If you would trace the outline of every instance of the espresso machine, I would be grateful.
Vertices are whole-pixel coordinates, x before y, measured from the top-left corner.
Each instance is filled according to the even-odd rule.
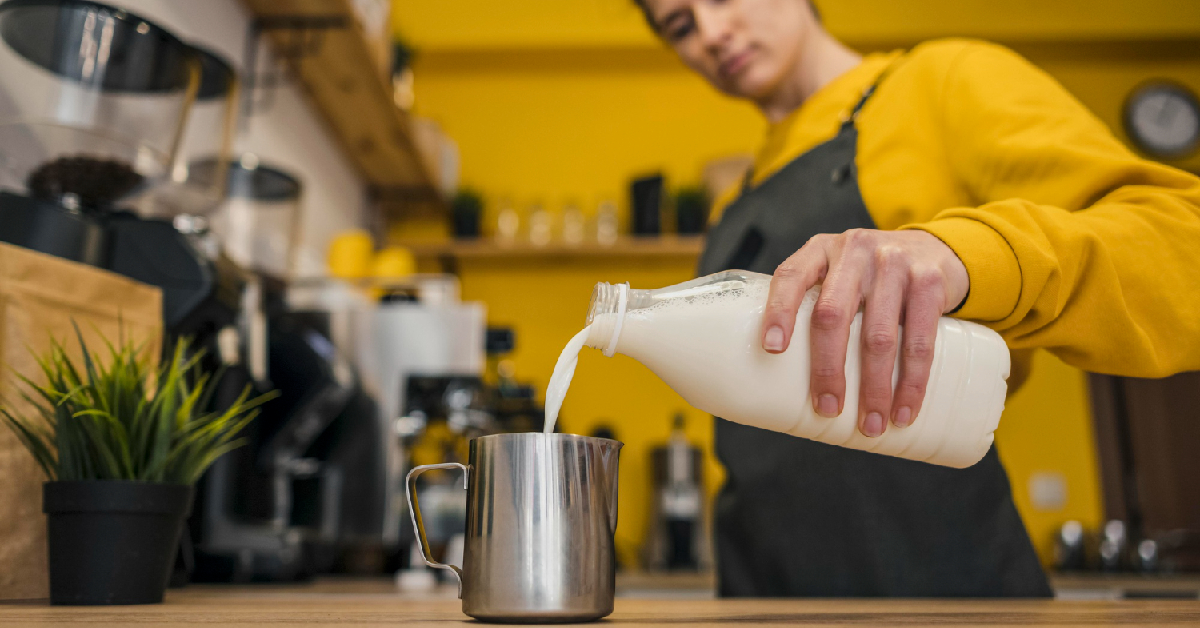
[[[404,496],[404,479],[408,469],[449,452],[465,460],[465,443],[471,436],[495,430],[484,388],[486,309],[481,303],[460,301],[458,278],[451,276],[418,276],[384,286],[382,299],[370,313],[363,328],[362,372],[370,374],[368,387],[376,392],[382,414],[393,427],[389,441],[390,480],[389,529],[393,532],[389,566],[398,567],[414,541]],[[432,506],[440,502],[446,509],[431,508],[433,519],[446,525],[433,525],[434,543],[447,542],[450,536],[463,530],[465,512],[462,491],[444,491],[448,478],[443,481],[425,482],[419,490]]]

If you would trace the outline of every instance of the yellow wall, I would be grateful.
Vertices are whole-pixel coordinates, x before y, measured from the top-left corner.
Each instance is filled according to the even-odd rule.
[[[1193,39],[1200,35],[1200,4],[1190,0],[1007,0],[1002,3],[991,0],[815,0],[826,24],[839,38],[857,45],[884,42],[910,42],[949,35],[977,37],[1008,42],[1040,40],[1063,42],[1129,39]],[[631,0],[510,0],[504,3],[493,0],[406,0],[394,3],[393,23],[397,32],[424,51],[446,51],[577,47],[654,47],[656,43]]]
[[[417,47],[417,113],[436,119],[461,148],[463,183],[481,190],[489,202],[487,225],[494,223],[495,200],[508,196],[521,208],[540,201],[555,209],[567,200],[578,202],[590,213],[601,199],[616,199],[624,208],[626,183],[631,175],[657,168],[666,172],[672,186],[697,183],[701,165],[710,158],[754,149],[765,127],[750,107],[719,97],[655,44],[626,0],[456,0],[407,0],[394,6],[398,32]],[[905,46],[930,36],[975,35],[1008,43],[1052,73],[1111,126],[1118,128],[1121,103],[1132,87],[1146,78],[1173,78],[1200,90],[1200,1],[1061,0],[1057,1],[914,0],[901,3],[884,0],[817,1],[832,31],[864,50]],[[1043,558],[1048,558],[1052,531],[1067,518],[1097,524],[1101,511],[1084,376],[1045,354],[1037,359],[1033,377],[1010,402],[997,437],[1019,507]],[[512,260],[462,264],[463,297],[487,302],[490,323],[511,325],[517,330],[517,376],[544,387],[562,345],[581,327],[592,285],[597,281],[630,281],[634,287],[658,287],[690,278],[693,266],[686,260],[603,260],[546,263]],[[611,422],[627,445],[622,459],[619,550],[626,561],[634,559],[645,525],[648,446],[665,439],[671,414],[688,406],[643,367],[624,357],[608,359],[586,349],[562,414],[563,430],[585,433],[597,422]],[[1068,488],[1066,508],[1048,512],[1034,510],[1027,494],[1030,476],[1046,472],[1062,474]],[[688,434],[711,449],[711,419],[688,408]],[[444,232],[440,225],[401,223],[392,232],[398,237]],[[720,469],[709,463],[710,490],[716,489]],[[1200,170],[1200,157],[1180,164]]]
[[[491,200],[508,195],[524,210],[532,202],[544,202],[553,210],[572,199],[590,213],[603,198],[625,202],[627,180],[634,173],[662,169],[673,183],[696,183],[703,161],[738,151],[752,151],[766,126],[749,105],[715,96],[702,80],[682,70],[677,61],[659,50],[561,50],[548,51],[512,50],[431,54],[419,60],[416,69],[417,112],[436,120],[460,145],[463,184],[481,189]]]

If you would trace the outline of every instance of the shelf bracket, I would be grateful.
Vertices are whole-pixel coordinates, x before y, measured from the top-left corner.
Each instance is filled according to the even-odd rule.
[[[246,38],[244,88],[242,92],[241,119],[245,120],[270,108],[274,100],[274,90],[284,82],[289,67],[320,52],[327,31],[344,29],[351,26],[351,19],[345,15],[271,15],[257,18],[251,21]],[[265,68],[260,69],[259,52],[262,47],[262,35],[275,32],[285,33],[285,37],[275,38],[273,56],[274,63],[268,62]]]

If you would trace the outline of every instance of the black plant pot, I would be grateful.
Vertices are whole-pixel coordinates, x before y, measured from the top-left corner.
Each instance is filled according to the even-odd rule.
[[[482,200],[478,194],[465,190],[459,192],[452,201],[451,213],[452,221],[452,232],[455,238],[462,239],[475,239],[481,235],[481,222],[483,210]]]
[[[458,239],[474,239],[480,237],[481,233],[481,212],[479,208],[475,207],[454,207],[452,217],[452,229],[454,237]]]
[[[676,232],[681,235],[695,235],[702,234],[705,230],[709,208],[705,198],[698,194],[679,194],[675,200],[676,222]]]
[[[193,487],[186,485],[94,480],[44,483],[43,511],[48,515],[48,533],[51,605],[113,605],[161,603],[170,575],[184,520],[191,508]]]

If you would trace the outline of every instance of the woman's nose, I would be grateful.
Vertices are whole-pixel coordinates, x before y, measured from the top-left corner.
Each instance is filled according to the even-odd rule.
[[[710,53],[718,53],[727,45],[732,33],[732,21],[729,14],[729,2],[699,2],[694,8],[694,16],[697,32],[701,43]]]

